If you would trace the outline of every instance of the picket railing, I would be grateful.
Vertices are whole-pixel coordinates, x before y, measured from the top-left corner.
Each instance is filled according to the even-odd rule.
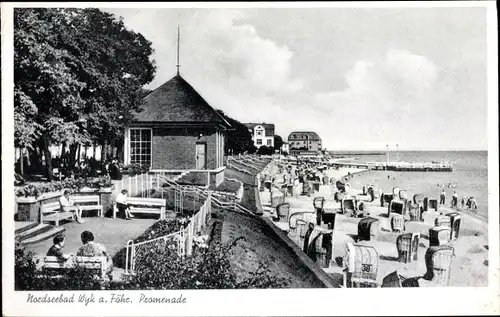
[[[154,247],[159,245],[168,248],[177,249],[177,256],[189,256],[192,254],[194,237],[206,226],[206,221],[207,215],[211,210],[211,198],[209,195],[197,213],[188,219],[188,223],[186,227],[176,232],[164,236],[149,240],[136,243],[132,240],[129,240],[126,245],[125,266],[125,274],[133,274],[136,270],[136,265],[140,258],[149,252]]]

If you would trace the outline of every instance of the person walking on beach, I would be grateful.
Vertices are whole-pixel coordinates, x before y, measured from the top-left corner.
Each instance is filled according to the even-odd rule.
[[[452,197],[452,207],[457,208],[458,206],[458,196],[455,190]]]
[[[445,204],[446,197],[446,193],[444,189],[443,190],[440,195],[440,203],[438,204],[443,205]]]
[[[463,196],[461,200],[461,209],[463,210],[464,209],[465,201],[465,196]]]

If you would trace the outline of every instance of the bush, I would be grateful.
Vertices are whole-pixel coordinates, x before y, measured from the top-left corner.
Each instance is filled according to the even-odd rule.
[[[182,228],[188,224],[188,220],[185,218],[177,218],[173,220],[169,219],[163,220],[158,221],[151,226],[143,233],[135,239],[134,238],[134,243],[139,243],[145,241],[151,240],[160,237],[165,236],[172,233],[180,231]],[[125,264],[126,248],[122,248],[113,258],[113,263],[115,267],[125,268]]]
[[[242,238],[238,238],[230,244],[224,245],[217,244],[210,248],[195,248],[192,256],[182,258],[177,256],[176,248],[158,244],[145,254],[136,265],[136,274],[127,277],[125,289],[225,289],[250,288],[275,288],[286,287],[290,281],[269,274],[264,263],[248,278],[238,281],[235,273],[231,267],[230,254],[237,243]]]
[[[16,191],[16,197],[34,197],[36,198],[45,193],[59,191],[65,189],[71,189],[75,191],[80,191],[83,187],[87,187],[97,189],[108,187],[111,187],[112,185],[110,178],[106,176],[101,177],[90,179],[79,178],[77,179],[69,178],[62,181],[56,181],[48,183],[36,184],[30,184]]]
[[[109,281],[102,280],[98,275],[89,273],[89,271],[81,267],[76,267],[72,269],[65,270],[63,275],[55,277],[54,274],[37,272],[33,257],[36,254],[28,250],[28,253],[24,247],[20,247],[17,243],[15,250],[15,290],[97,290],[109,288]]]
[[[131,164],[124,167],[123,169],[130,177],[140,174],[148,173],[150,168],[149,165],[143,165],[135,163],[136,164]]]

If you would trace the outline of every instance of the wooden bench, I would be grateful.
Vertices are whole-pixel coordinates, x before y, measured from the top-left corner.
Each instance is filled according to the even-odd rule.
[[[48,222],[54,222],[55,226],[59,226],[59,222],[62,220],[67,219],[75,220],[75,211],[62,211],[60,205],[59,201],[40,205],[41,223]]]
[[[99,217],[103,217],[103,207],[100,203],[100,199],[99,195],[85,195],[81,196],[71,196],[71,201],[72,199],[75,203],[82,211],[87,210],[96,210],[98,211],[98,215]],[[82,204],[89,204],[87,205],[80,205]]]
[[[54,256],[34,256],[33,258],[36,270],[45,273],[52,273],[56,277],[63,275],[67,271],[77,267],[81,267],[97,275],[101,278],[107,278],[106,273],[108,266],[107,258],[105,256],[93,257],[86,257],[82,256],[70,257],[67,261]]]
[[[165,219],[166,203],[166,199],[152,198],[138,198],[132,197],[134,198],[127,198],[127,203],[130,207],[130,212],[134,213],[160,214],[160,219]],[[118,210],[116,203],[115,202],[113,210],[113,219],[116,219],[116,214]]]

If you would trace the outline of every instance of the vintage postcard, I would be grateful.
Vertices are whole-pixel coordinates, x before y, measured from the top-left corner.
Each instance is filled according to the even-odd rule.
[[[494,1],[456,1],[450,2],[126,3],[2,3],[2,204],[3,316],[91,316],[202,315],[211,316],[262,315],[463,315],[500,313],[498,139],[498,66],[496,6]]]

